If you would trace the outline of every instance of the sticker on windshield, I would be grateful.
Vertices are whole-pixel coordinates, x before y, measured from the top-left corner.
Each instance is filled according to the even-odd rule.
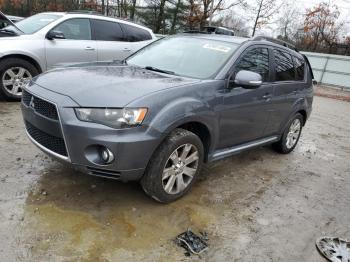
[[[231,48],[226,46],[211,44],[204,44],[203,47],[204,48],[213,50],[227,53],[228,52],[232,49]]]
[[[51,18],[43,18],[39,20],[41,21],[39,22],[51,22],[55,20]]]

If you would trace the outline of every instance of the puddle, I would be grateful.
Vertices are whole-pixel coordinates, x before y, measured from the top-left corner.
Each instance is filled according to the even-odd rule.
[[[211,231],[236,200],[260,197],[267,188],[263,185],[270,181],[275,174],[267,171],[261,171],[257,177],[249,167],[231,170],[232,162],[241,162],[240,156],[206,168],[201,178],[188,195],[174,203],[165,205],[154,202],[143,193],[141,187],[136,183],[126,183],[93,177],[78,173],[60,165],[54,165],[42,171],[42,175],[27,197],[25,212],[26,223],[25,228],[28,236],[35,234],[41,237],[27,239],[28,245],[33,247],[31,251],[34,258],[45,259],[47,255],[77,257],[92,260],[112,256],[120,253],[131,252],[143,253],[160,248],[170,248],[173,244],[171,240],[178,234],[190,228],[196,231],[206,231],[213,234],[218,232]],[[247,183],[249,179],[251,184]]]
[[[37,239],[29,238],[27,244],[33,246],[32,253],[33,258],[42,258],[53,252],[56,256],[83,257],[88,261],[118,252],[131,252],[154,249],[162,245],[171,245],[171,239],[188,228],[192,228],[196,230],[204,230],[214,223],[220,212],[215,212],[215,208],[204,205],[200,200],[201,186],[195,187],[190,194],[175,203],[164,205],[157,203],[147,197],[136,183],[123,184],[119,182],[87,176],[62,167],[43,172],[46,174],[42,176],[27,198],[25,211],[26,229],[26,235],[30,236],[34,233],[41,236]],[[51,236],[61,236],[56,238]]]

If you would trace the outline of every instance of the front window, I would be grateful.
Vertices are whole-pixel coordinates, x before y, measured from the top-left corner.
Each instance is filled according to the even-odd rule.
[[[255,48],[244,54],[244,55],[235,67],[235,73],[237,73],[242,70],[252,71],[261,75],[264,82],[267,82],[269,79],[269,56],[268,49],[266,48]]]
[[[53,31],[58,31],[63,33],[65,37],[65,39],[80,40],[91,40],[91,32],[90,21],[89,19],[81,18],[77,18],[75,19],[70,19],[63,22],[54,28]]]
[[[183,36],[185,37],[171,37],[160,40],[148,46],[127,59],[127,63],[145,68],[150,67],[172,72],[176,75],[185,76],[202,79],[212,78],[225,64],[232,55],[238,46],[237,44],[228,42],[205,39]]]
[[[51,14],[38,14],[33,16],[32,16],[20,21],[16,23],[16,27],[21,30],[22,33],[27,34],[32,34],[38,31],[47,25],[58,19],[62,17],[61,15]],[[14,31],[18,31],[14,26],[10,25],[5,28]]]

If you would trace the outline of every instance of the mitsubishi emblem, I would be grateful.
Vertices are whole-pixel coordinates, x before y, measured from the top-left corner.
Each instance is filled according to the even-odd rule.
[[[34,109],[35,109],[34,96],[32,96],[30,101],[29,106]]]

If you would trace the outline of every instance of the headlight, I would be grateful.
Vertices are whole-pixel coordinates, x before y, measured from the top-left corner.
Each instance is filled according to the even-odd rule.
[[[117,128],[125,128],[140,125],[146,116],[147,110],[146,108],[126,108],[122,109],[104,108],[75,108],[75,112],[78,119],[82,121],[91,122],[102,124],[110,127]]]

